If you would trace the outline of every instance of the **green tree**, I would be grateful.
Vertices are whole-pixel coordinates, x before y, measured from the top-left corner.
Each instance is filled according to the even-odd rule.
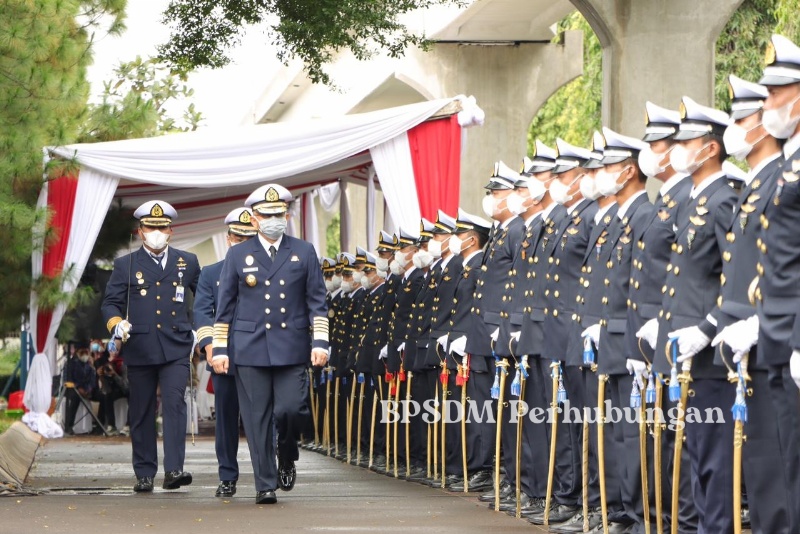
[[[34,208],[42,183],[42,147],[73,142],[82,119],[89,89],[86,77],[86,67],[91,61],[91,48],[96,32],[119,33],[123,28],[125,0],[42,0],[34,2],[27,0],[0,0],[0,133],[0,226],[0,285],[3,289],[3,297],[0,301],[0,331],[7,332],[18,329],[21,318],[26,312],[32,285],[38,284],[43,301],[49,302],[62,295],[47,280],[33,281],[31,276],[32,232],[36,224],[47,216]]]
[[[190,68],[206,66],[217,67],[227,64],[230,60],[228,53],[239,41],[239,36],[246,27],[258,25],[266,27],[266,37],[275,49],[276,56],[285,63],[294,58],[300,58],[304,63],[308,75],[313,82],[330,83],[329,77],[324,68],[340,51],[349,50],[357,59],[367,59],[378,48],[385,50],[393,57],[400,57],[410,45],[426,45],[424,37],[410,32],[399,20],[401,16],[415,10],[442,4],[461,4],[463,0],[382,0],[378,1],[352,0],[172,0],[164,14],[164,21],[172,26],[172,34],[169,41],[160,48],[160,53],[173,64]]]

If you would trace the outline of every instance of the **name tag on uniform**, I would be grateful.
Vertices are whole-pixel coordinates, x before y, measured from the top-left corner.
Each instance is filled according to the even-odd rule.
[[[292,262],[299,262],[300,260],[298,256],[297,255],[293,255],[290,260]]]
[[[259,269],[256,265],[255,267],[251,267],[243,268],[243,273],[257,272]]]
[[[176,288],[175,298],[176,302],[180,302],[180,303],[184,302],[184,286],[180,285],[179,284]]]

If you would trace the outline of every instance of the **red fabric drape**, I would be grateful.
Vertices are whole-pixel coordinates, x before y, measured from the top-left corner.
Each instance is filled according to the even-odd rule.
[[[53,277],[59,274],[63,269],[69,239],[74,208],[78,181],[75,176],[63,176],[49,182],[47,198],[48,209],[50,216],[50,226],[57,236],[53,242],[48,246],[43,255],[42,270],[43,276]],[[36,346],[37,352],[44,350],[52,318],[52,310],[40,310],[37,314],[37,333]]]
[[[421,216],[433,222],[437,217],[437,209],[441,209],[448,214],[456,217],[460,195],[461,128],[455,115],[449,117],[422,123],[407,132],[410,147]]]

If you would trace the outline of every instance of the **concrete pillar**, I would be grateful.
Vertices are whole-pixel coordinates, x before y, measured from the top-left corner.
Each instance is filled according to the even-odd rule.
[[[677,109],[682,96],[687,95],[704,105],[714,105],[714,61],[716,40],[735,10],[742,4],[743,0],[716,0],[712,2],[693,0],[570,0],[586,18],[596,33],[603,48],[603,90],[602,121],[604,125],[625,134],[639,137],[643,135],[645,106],[647,100],[672,109]]]
[[[413,86],[423,86],[437,98],[462,94],[475,96],[478,104],[486,113],[485,125],[468,130],[466,146],[462,150],[461,206],[474,213],[481,213],[480,203],[484,192],[482,188],[491,174],[494,160],[502,160],[515,169],[520,166],[527,149],[527,134],[531,121],[546,99],[562,86],[582,73],[582,32],[566,32],[561,43],[481,44],[463,44],[437,43],[427,52],[414,52],[414,59],[398,70],[397,77]]]

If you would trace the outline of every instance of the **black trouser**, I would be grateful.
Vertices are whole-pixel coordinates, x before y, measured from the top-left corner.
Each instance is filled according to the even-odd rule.
[[[215,421],[215,449],[218,462],[218,472],[220,481],[238,481],[239,471],[237,458],[239,439],[239,402],[235,375],[217,374],[212,372],[211,379],[214,387]]]
[[[95,394],[92,398],[99,403],[99,411],[98,418],[105,427],[116,427],[114,404],[116,400],[127,397],[124,393],[118,389],[112,389],[109,391],[104,392],[100,390],[95,390]]]
[[[783,467],[784,483],[789,495],[791,528],[790,532],[800,532],[800,407],[800,393],[790,374],[789,364],[770,367],[768,374],[770,387],[770,394],[777,424],[779,441],[782,453],[781,463]]]

